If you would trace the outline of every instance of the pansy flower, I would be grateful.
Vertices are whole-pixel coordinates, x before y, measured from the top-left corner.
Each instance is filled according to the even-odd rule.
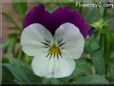
[[[45,10],[44,6],[41,4],[31,9],[27,14],[24,19],[23,25],[24,29],[21,36],[21,43],[23,51],[28,55],[33,56],[33,59],[31,64],[33,72],[38,76],[42,77],[51,78],[51,77],[55,78],[59,78],[66,77],[70,75],[71,75],[74,70],[76,65],[74,60],[80,58],[84,48],[85,38],[88,34],[88,25],[86,21],[84,19],[77,11],[69,9],[68,7],[61,7],[54,11],[55,12],[49,13],[49,12]]]

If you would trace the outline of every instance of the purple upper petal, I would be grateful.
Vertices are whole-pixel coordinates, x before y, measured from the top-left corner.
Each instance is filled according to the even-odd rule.
[[[23,26],[24,28],[30,25],[31,24],[35,23],[39,23],[45,26],[45,20],[48,15],[49,15],[48,11],[46,11],[43,4],[41,4],[31,9],[25,17],[23,24]]]
[[[89,28],[87,23],[84,19],[77,11],[73,10],[70,9],[66,7],[60,8],[59,8],[51,14],[50,14],[46,11],[45,10],[43,5],[40,5],[36,7],[31,10],[27,15],[24,20],[24,27],[25,27],[33,23],[39,23],[43,25],[49,30],[50,30],[51,33],[54,34],[56,29],[62,24],[68,22],[72,23],[73,24],[79,28],[81,33],[82,33],[85,38],[88,34],[88,28]]]

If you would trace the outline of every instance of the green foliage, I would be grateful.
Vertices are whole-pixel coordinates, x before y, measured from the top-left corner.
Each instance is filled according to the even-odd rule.
[[[18,36],[20,35],[13,33],[15,34],[9,34],[7,41],[4,43],[4,46],[7,50],[7,52],[14,52],[14,47],[15,49],[16,42],[19,42]]]
[[[101,49],[100,49],[98,50],[97,50],[90,54],[91,56],[92,61],[96,70],[98,74],[104,75],[105,73],[105,62],[103,57],[103,53]]]
[[[6,67],[2,66],[2,77],[3,75],[2,79],[2,83],[5,84],[15,84],[13,80],[13,75],[11,73]]]
[[[76,66],[74,74],[75,72],[75,75],[74,75],[77,80],[80,76],[83,76],[88,75],[93,73],[93,69],[92,71],[93,66],[91,62],[86,59],[78,59],[80,60],[76,60]],[[83,56],[83,58],[84,58],[84,57]]]
[[[19,16],[20,20],[23,20],[25,14],[27,9],[27,3],[23,2],[24,3],[17,2],[19,3],[12,3],[12,6],[15,11]]]
[[[100,49],[100,45],[98,43],[94,38],[90,37],[88,38],[86,38],[85,47],[85,53],[91,53],[97,50],[98,49]]]
[[[7,60],[9,60],[9,63],[5,63],[3,64],[3,68],[7,68],[8,70],[9,71],[4,71],[3,77],[4,77],[8,74],[10,74],[6,72],[10,71],[11,72],[10,75],[9,75],[6,77],[13,76],[13,82],[14,82],[21,85],[21,84],[25,85],[23,84],[40,84],[41,82],[40,78],[36,77],[33,73],[29,66],[25,64],[19,60],[15,58],[11,58]],[[3,81],[6,82],[6,81],[8,78]]]
[[[83,15],[86,20],[87,20],[89,24],[93,23],[99,20],[100,18],[99,14],[98,13],[98,9],[94,7],[87,7],[89,8],[86,7],[84,8],[82,8],[81,11],[81,15]]]
[[[105,73],[105,61],[103,55],[103,51],[102,51],[100,46],[97,41],[93,38],[87,38],[86,41],[85,51],[86,53],[90,53],[90,56],[95,68],[97,72],[98,73],[104,75]]]
[[[99,75],[95,74],[91,75],[90,75],[80,78],[77,82],[77,84],[94,84],[98,85],[103,84],[109,84],[109,82],[103,77]]]
[[[16,29],[20,29],[17,23],[13,20],[11,16],[4,12],[2,14],[5,19],[6,19],[11,25],[12,23],[15,28]]]

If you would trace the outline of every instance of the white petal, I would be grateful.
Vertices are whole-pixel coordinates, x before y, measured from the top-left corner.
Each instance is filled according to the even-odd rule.
[[[32,24],[25,28],[23,32],[22,31],[21,39],[21,43],[23,51],[27,54],[31,56],[35,56],[40,54],[38,53],[44,53],[46,50],[47,49],[42,47],[46,46],[42,43],[40,42],[45,42],[45,39],[50,40],[52,40],[53,39],[51,33],[43,26],[41,24],[35,23],[36,24]]]
[[[84,38],[78,28],[79,27],[77,27],[70,23],[65,23],[63,24],[56,30],[55,35],[54,37],[56,41],[63,39],[63,43],[64,42],[66,43],[61,47],[66,48],[61,50],[62,52],[63,57],[68,58],[74,59],[78,59],[81,55],[83,51],[84,47],[85,40],[84,39]]]
[[[32,68],[34,73],[38,76],[48,78],[54,77],[55,78],[59,78],[66,77],[72,74],[72,73],[75,68],[75,63],[72,59],[68,59],[62,58],[58,59],[53,57],[51,59],[47,58],[42,55],[38,57],[34,57],[32,63]]]
[[[71,59],[63,58],[59,57],[61,58],[57,59],[55,57],[54,71],[54,73],[53,77],[56,78],[61,78],[66,77],[71,75],[75,68],[75,61]]]
[[[53,62],[54,59],[45,58],[47,57],[43,55],[43,54],[41,55],[37,56],[39,57],[34,57],[32,63],[32,65],[31,65],[34,73],[38,76],[42,77],[51,78],[53,75],[53,64],[54,60]]]

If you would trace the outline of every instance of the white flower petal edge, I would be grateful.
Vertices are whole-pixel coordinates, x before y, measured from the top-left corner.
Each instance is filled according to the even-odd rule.
[[[76,59],[80,58],[80,57],[83,52],[85,41],[83,36],[79,30],[78,27],[77,27],[74,25],[70,23],[65,23],[63,24],[57,29],[55,33],[54,38],[56,41],[60,39],[63,39],[64,43],[65,43],[63,47],[64,48],[61,53],[62,53],[63,58]]]
[[[32,63],[32,68],[35,74],[39,76],[49,78],[53,77],[56,78],[60,78],[68,76],[71,74],[72,74],[72,73],[75,68],[75,64],[74,60],[71,59],[61,58],[59,60],[56,58],[50,58],[52,59],[47,58],[43,55],[39,55],[39,57],[34,57]]]
[[[21,36],[21,43],[23,51],[28,55],[33,56],[39,56],[40,53],[46,53],[47,52],[45,48],[43,48],[44,45],[40,42],[46,41],[43,39],[48,39],[52,41],[53,39],[53,38],[50,32],[42,25],[38,23],[33,23],[35,24],[32,24],[25,28],[24,29]]]

